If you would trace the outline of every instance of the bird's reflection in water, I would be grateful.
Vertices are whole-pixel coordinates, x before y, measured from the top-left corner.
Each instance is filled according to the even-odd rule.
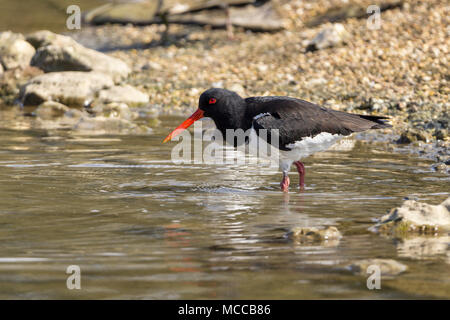
[[[176,249],[184,248],[188,248],[192,247],[191,240],[191,233],[187,229],[183,228],[182,224],[178,223],[172,223],[164,226],[164,241],[168,247]],[[200,269],[196,268],[194,263],[189,255],[179,255],[175,257],[176,261],[170,260],[168,269],[173,272],[181,273],[188,272],[200,272]]]

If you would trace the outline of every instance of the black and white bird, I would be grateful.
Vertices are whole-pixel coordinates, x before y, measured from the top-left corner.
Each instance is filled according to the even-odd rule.
[[[291,165],[295,165],[299,174],[300,189],[304,188],[305,167],[300,160],[317,152],[325,151],[340,139],[353,133],[373,129],[379,129],[392,127],[387,122],[388,117],[353,114],[326,108],[303,100],[285,96],[271,96],[242,98],[235,92],[223,89],[211,88],[201,94],[199,99],[198,110],[167,136],[163,142],[167,142],[175,136],[201,118],[210,117],[224,137],[227,129],[250,131],[249,138],[244,141],[250,145],[252,139],[259,138],[262,128],[267,132],[276,129],[278,134],[277,145],[279,152],[279,162],[283,177],[281,184],[282,191],[287,192],[290,182],[288,175]],[[272,139],[264,138],[270,144]]]

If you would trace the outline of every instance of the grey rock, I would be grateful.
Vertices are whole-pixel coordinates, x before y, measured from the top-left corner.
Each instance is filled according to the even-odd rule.
[[[311,51],[320,50],[325,48],[332,47],[339,45],[345,42],[350,36],[342,24],[337,23],[330,26],[328,26],[321,30],[309,43],[305,51]]]
[[[260,6],[249,5],[242,7],[232,7],[229,9],[230,15],[230,20],[232,25],[255,31],[279,31],[285,28],[285,23],[280,14],[275,10],[273,5],[270,1]],[[227,17],[223,9],[202,11],[170,16],[167,18],[170,23],[209,25],[218,28],[226,27],[227,21]]]
[[[95,71],[111,75],[116,82],[128,76],[131,70],[125,62],[102,53],[85,47],[69,37],[58,35],[53,35],[48,32],[41,31],[40,34],[35,34],[28,38],[37,46],[41,45],[31,60],[31,65],[35,66],[46,72],[71,71]]]
[[[180,1],[163,1],[160,7],[156,1],[146,1],[119,3],[110,3],[94,9],[84,14],[84,22],[96,25],[111,23],[118,23],[123,24],[130,23],[138,25],[143,25],[164,22],[182,24],[187,24],[210,25],[216,27],[226,27],[227,17],[224,9],[219,7],[225,4],[229,5],[230,18],[233,25],[246,28],[253,30],[270,31],[276,31],[284,28],[284,22],[279,14],[270,1],[263,4],[254,5],[259,1],[251,0],[229,0],[225,1],[207,0],[198,0],[194,1],[190,0]]]
[[[104,103],[110,103],[114,102],[121,103],[125,103],[131,106],[135,106],[148,103],[149,101],[149,96],[146,94],[129,85],[122,85],[120,86],[115,86],[102,90],[98,94],[98,99]]]
[[[390,234],[400,237],[405,237],[411,234],[427,234],[436,235],[450,231],[450,197],[439,205],[432,205],[412,200],[406,200],[401,207],[392,209],[389,214],[382,216],[378,224],[371,228],[372,231]]]
[[[29,65],[32,58],[35,53],[34,47],[24,40],[24,37],[20,34],[13,33],[9,31],[0,33],[0,62],[5,69],[23,68]]]
[[[104,88],[110,87],[114,85],[112,78],[105,74],[93,72],[54,72],[38,76],[32,79],[23,86],[20,91],[20,100],[25,105],[38,105],[46,101],[54,101],[62,103],[69,106],[84,106],[88,100],[92,100],[97,92]]]

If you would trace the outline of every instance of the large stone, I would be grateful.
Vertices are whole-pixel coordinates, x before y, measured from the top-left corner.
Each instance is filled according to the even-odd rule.
[[[445,233],[450,231],[450,197],[442,203],[438,205],[431,205],[413,200],[408,200],[404,202],[402,206],[391,210],[390,213],[381,217],[380,222],[371,230],[378,232],[385,233],[399,237],[405,237],[411,234],[423,234],[436,235],[440,233]]]
[[[20,93],[21,102],[25,105],[38,105],[46,101],[55,101],[70,106],[82,106],[91,100],[95,98],[96,93],[100,90],[114,85],[112,78],[105,74],[93,72],[55,72],[41,75],[32,79],[21,88]]]
[[[53,35],[48,32],[41,31],[41,33],[28,36],[29,41],[40,47],[36,52],[31,61],[32,65],[38,67],[46,72],[71,71],[95,71],[111,75],[116,82],[128,76],[131,70],[125,62],[102,53],[85,47],[68,37],[59,35]]]
[[[29,65],[32,58],[35,53],[34,47],[24,40],[24,37],[20,34],[13,33],[9,31],[0,33],[0,62],[5,69],[23,68]]]
[[[257,6],[249,5],[242,7],[233,7],[229,9],[230,15],[230,21],[232,25],[255,31],[279,31],[285,28],[285,23],[281,16],[270,1],[265,3],[265,4]],[[168,16],[168,21],[172,23],[188,24],[209,25],[218,28],[226,27],[228,18],[225,11],[222,9],[218,9],[214,10],[202,11],[176,15]]]
[[[215,27],[225,27],[227,23],[227,15],[222,5],[226,4],[230,6],[229,10],[231,22],[233,25],[253,30],[268,31],[276,31],[284,28],[284,22],[281,16],[270,1],[263,3],[253,0],[230,0],[222,1],[200,0],[187,0],[183,1],[176,0],[172,1],[163,1],[160,7],[156,1],[146,1],[122,3],[110,3],[94,9],[84,14],[84,21],[95,25],[111,23],[118,23],[123,24],[130,23],[138,25],[143,25],[155,23],[166,23],[209,25]]]
[[[115,86],[102,90],[98,94],[98,98],[101,102],[106,103],[110,103],[114,102],[121,103],[125,103],[130,106],[135,106],[148,103],[149,101],[149,96],[146,94],[129,85],[123,85],[119,86]]]

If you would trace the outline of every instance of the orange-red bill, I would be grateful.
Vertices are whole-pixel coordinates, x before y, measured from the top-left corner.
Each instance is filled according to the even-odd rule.
[[[167,136],[163,141],[163,143],[169,141],[174,137],[178,135],[184,130],[188,128],[190,126],[196,121],[200,119],[204,116],[204,111],[198,108],[195,112],[180,125]]]

